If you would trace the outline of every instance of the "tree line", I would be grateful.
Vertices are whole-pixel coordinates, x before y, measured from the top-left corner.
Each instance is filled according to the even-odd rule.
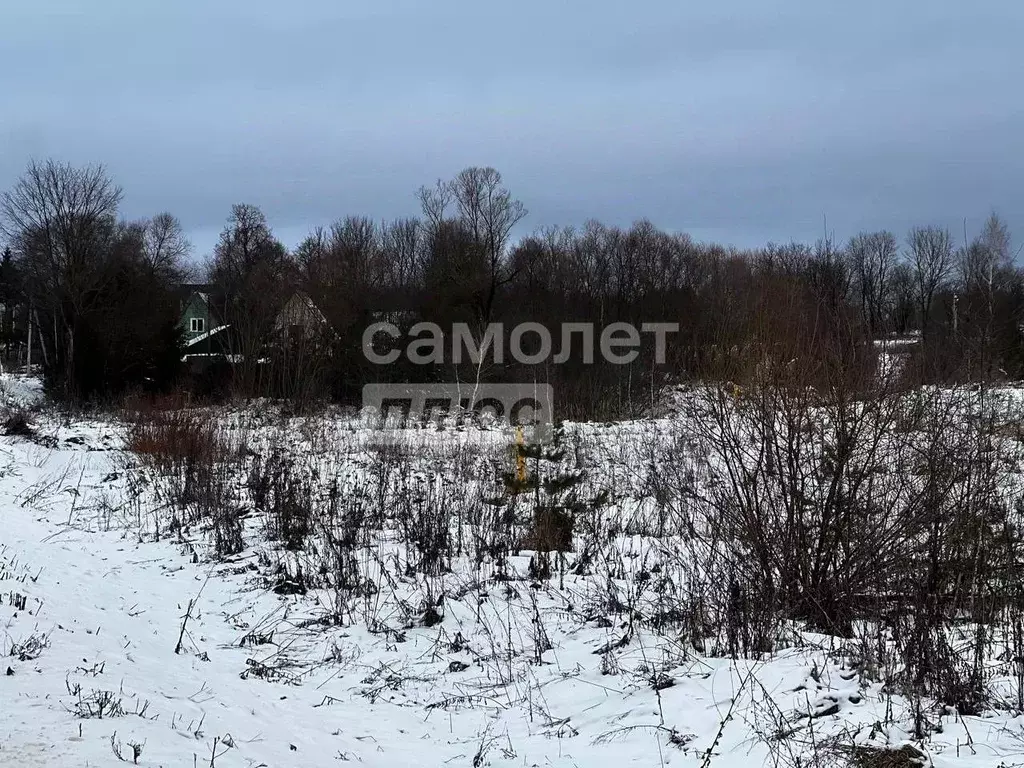
[[[841,244],[828,235],[813,243],[770,244],[743,250],[664,231],[644,219],[625,229],[590,220],[582,227],[547,228],[516,238],[527,211],[493,168],[470,168],[418,191],[419,215],[387,221],[352,215],[315,229],[291,251],[276,238],[263,212],[253,205],[235,205],[208,263],[196,266],[180,222],[168,212],[133,222],[119,217],[122,191],[101,167],[33,161],[12,188],[0,195],[0,227],[8,243],[0,266],[3,342],[7,357],[32,334],[35,361],[42,365],[49,391],[71,402],[113,398],[132,390],[162,391],[189,384],[182,366],[181,283],[203,280],[215,288],[221,320],[232,327],[232,364],[227,366],[223,391],[238,395],[355,401],[363,384],[378,381],[541,381],[555,385],[562,416],[605,417],[635,414],[652,406],[664,386],[708,378],[741,386],[756,379],[768,361],[796,361],[810,384],[823,384],[841,358],[844,371],[871,378],[893,337],[903,338],[900,373],[909,384],[1024,378],[1024,273],[1015,265],[1008,226],[994,213],[974,238],[957,237],[942,227],[920,226],[901,236],[885,231],[860,233]],[[563,363],[454,364],[373,366],[362,353],[362,330],[384,316],[407,330],[420,321],[467,324],[480,338],[491,323],[541,322],[557,338],[564,323],[680,323],[661,364],[649,342],[629,365],[585,361],[577,350]],[[288,339],[281,339],[280,309],[297,293],[308,297],[325,322]]]

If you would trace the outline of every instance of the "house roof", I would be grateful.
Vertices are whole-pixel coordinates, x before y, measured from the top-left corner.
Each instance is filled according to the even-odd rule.
[[[310,322],[322,325],[329,325],[328,320],[324,314],[309,295],[301,291],[295,291],[280,310],[276,318],[276,326],[280,328],[292,324],[306,324]]]
[[[187,284],[180,284],[177,289],[179,300],[179,311],[183,317],[194,297],[198,296],[200,300],[213,315],[218,316],[222,314],[225,306],[225,294],[221,287],[215,284],[191,283]]]
[[[211,337],[229,328],[229,325],[225,324],[209,330],[185,341],[184,346],[189,347],[202,342]]]
[[[194,293],[203,293],[208,300],[210,294],[218,291],[218,286],[211,283],[180,283],[175,290],[176,294],[181,301],[187,301]]]

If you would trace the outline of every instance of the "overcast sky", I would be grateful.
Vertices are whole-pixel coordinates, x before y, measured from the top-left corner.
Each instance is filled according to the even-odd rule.
[[[666,228],[739,245],[819,237],[824,218],[839,239],[866,228],[890,228],[901,236],[913,224],[934,223],[975,231],[993,208],[1009,222],[1018,246],[1024,238],[1024,2],[916,0],[690,2],[686,0],[523,0],[501,3],[471,0],[0,0],[0,188],[8,188],[32,157],[103,163],[125,190],[123,213],[132,218],[169,210],[183,221],[201,258],[211,248],[234,202],[261,205],[281,239],[292,246],[312,227],[351,213],[387,218],[416,213],[415,189],[470,165],[494,165],[530,211],[526,229],[595,219],[625,225],[643,216]]]

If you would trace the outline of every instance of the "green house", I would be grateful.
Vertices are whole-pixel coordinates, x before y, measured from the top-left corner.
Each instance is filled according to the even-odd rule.
[[[182,329],[186,343],[206,333],[216,327],[215,319],[211,309],[210,294],[204,291],[194,290],[183,303],[181,317],[179,324]]]
[[[216,291],[213,286],[193,285],[182,285],[181,290],[181,310],[179,324],[183,334],[184,354],[183,360],[196,362],[221,357],[229,357],[231,352],[230,327],[222,322],[216,309]]]

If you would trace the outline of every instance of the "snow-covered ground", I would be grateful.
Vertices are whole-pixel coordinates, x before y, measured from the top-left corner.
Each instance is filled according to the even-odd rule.
[[[144,492],[135,506],[126,503],[137,468],[124,451],[123,428],[106,420],[68,422],[43,413],[36,416],[36,438],[0,437],[0,766],[22,766],[335,766],[348,762],[376,766],[603,766],[912,765],[851,762],[853,744],[897,748],[910,743],[910,705],[855,669],[837,640],[794,630],[789,648],[758,661],[707,658],[676,634],[633,625],[628,610],[599,609],[604,580],[568,573],[543,581],[526,578],[529,556],[513,557],[508,580],[494,580],[494,569],[455,557],[451,571],[431,577],[386,564],[393,555],[385,546],[376,549],[377,588],[355,597],[342,624],[325,623],[324,591],[278,595],[268,578],[276,552],[253,518],[246,521],[246,549],[228,558],[213,558],[202,526],[157,538],[147,521],[156,498]],[[921,749],[934,766],[1024,766],[1024,720],[996,713],[965,718],[941,709],[928,715],[939,726]],[[425,431],[403,442],[429,452],[444,446],[486,456],[505,447],[507,435]],[[623,535],[621,561],[608,571],[625,594],[652,579],[637,577],[651,542]],[[339,423],[353,452],[370,450],[378,437]],[[296,436],[297,450],[322,451],[324,437],[307,441],[298,422],[275,432]],[[626,433],[659,428],[655,423],[602,428],[615,435],[612,445],[627,445]],[[27,396],[34,388],[21,382],[7,391]]]

